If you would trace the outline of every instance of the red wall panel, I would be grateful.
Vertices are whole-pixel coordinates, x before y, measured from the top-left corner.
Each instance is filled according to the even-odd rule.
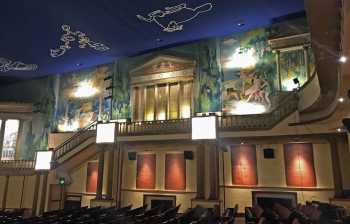
[[[186,164],[183,153],[175,153],[173,154],[166,154],[165,169],[165,189],[170,190],[185,190],[186,188]]]
[[[239,145],[233,145],[231,151],[232,176],[232,184],[235,185],[257,185],[258,182],[257,177],[257,166],[256,153],[256,149],[255,145],[243,144]]]
[[[86,192],[92,193],[96,193],[97,188],[98,170],[98,162],[88,162],[87,167],[87,173],[86,188]]]
[[[307,187],[316,187],[316,181],[314,165],[313,150],[313,145],[310,143],[291,143],[284,145],[285,164],[286,172],[286,180],[288,186]]]
[[[139,154],[141,155],[137,155],[137,171],[136,184],[136,188],[147,189],[155,189],[156,171],[156,155],[154,154]]]

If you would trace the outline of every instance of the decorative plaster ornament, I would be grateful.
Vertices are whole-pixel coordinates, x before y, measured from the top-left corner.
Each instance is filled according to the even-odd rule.
[[[76,32],[71,31],[71,27],[68,25],[62,25],[62,30],[66,33],[62,34],[62,35],[60,40],[65,43],[56,48],[57,49],[50,49],[50,53],[51,57],[57,57],[61,56],[66,53],[66,51],[71,49],[72,48],[70,44],[75,41],[77,40],[79,44],[79,48],[84,48],[89,47],[94,49],[98,51],[106,51],[110,49],[109,47],[101,43],[95,42],[90,40],[90,38],[84,33],[80,31],[74,31]]]
[[[211,11],[213,6],[212,3],[206,3],[198,6],[194,8],[187,7],[187,3],[183,3],[172,7],[165,7],[165,10],[156,10],[148,14],[148,19],[140,15],[136,15],[138,19],[150,23],[154,22],[155,23],[162,28],[164,32],[168,32],[183,31],[183,24],[192,20],[196,18],[199,15]],[[176,14],[180,13],[182,10],[184,15],[180,20],[176,20],[173,18],[179,17]],[[164,18],[167,22],[162,21]]]
[[[34,64],[26,64],[22,62],[18,61],[12,61],[6,58],[0,58],[0,72],[5,72],[13,70],[18,71],[33,71],[38,69],[38,65]]]

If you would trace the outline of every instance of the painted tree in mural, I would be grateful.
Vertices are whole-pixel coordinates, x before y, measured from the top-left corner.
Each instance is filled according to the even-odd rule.
[[[220,95],[221,75],[219,65],[218,66],[217,41],[214,39],[202,41],[198,45],[198,53],[197,57],[198,65],[198,73],[196,79],[198,87],[196,97],[198,100],[196,107],[196,111],[201,112],[211,112],[220,111],[221,103],[220,99]]]
[[[112,119],[118,119],[129,118],[131,117],[130,102],[130,98],[129,73],[128,64],[125,60],[121,59],[122,60],[117,61],[115,65],[114,79],[113,84],[114,91],[113,92],[113,98],[112,115]]]
[[[48,136],[50,132],[54,129],[55,125],[54,113],[55,107],[55,97],[53,89],[54,80],[51,76],[47,80],[47,85],[45,86],[45,90],[41,96],[39,96],[37,100],[34,104],[34,112],[35,112],[33,120],[27,122],[28,127],[23,146],[25,148],[20,151],[22,152],[21,159],[34,159],[35,151],[46,150],[48,149]],[[34,128],[34,121],[36,126]]]

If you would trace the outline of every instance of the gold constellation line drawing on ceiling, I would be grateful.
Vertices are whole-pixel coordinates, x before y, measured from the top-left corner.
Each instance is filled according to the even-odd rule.
[[[74,31],[76,32],[71,31],[71,27],[68,25],[62,25],[62,29],[65,33],[61,35],[60,41],[64,42],[58,48],[54,49],[50,49],[50,53],[51,57],[59,57],[66,53],[66,51],[72,49],[71,42],[78,41],[79,45],[79,48],[84,48],[89,47],[96,50],[97,51],[101,51],[101,52],[109,50],[110,48],[104,44],[90,40],[90,38],[84,33],[80,31]]]
[[[0,72],[7,72],[12,70],[17,71],[33,71],[38,69],[38,65],[36,64],[26,64],[20,61],[13,61],[9,59],[0,57]]]
[[[165,7],[164,10],[156,10],[149,13],[148,12],[147,18],[139,14],[135,16],[140,20],[143,21],[150,23],[155,23],[162,28],[164,32],[171,32],[182,31],[184,27],[184,23],[188,22],[194,19],[201,14],[211,11],[213,7],[212,3],[206,3],[198,6],[194,8],[188,7],[186,3],[183,3],[178,5],[170,7]],[[183,18],[178,21],[170,18],[170,22],[161,22],[162,18],[170,17],[174,14],[178,13],[187,10],[187,16]]]

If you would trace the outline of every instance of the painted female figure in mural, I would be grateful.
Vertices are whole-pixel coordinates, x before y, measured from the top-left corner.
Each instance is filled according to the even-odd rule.
[[[261,76],[257,75],[254,72],[252,79],[252,86],[249,88],[244,92],[245,96],[249,96],[248,97],[246,101],[249,102],[253,100],[254,101],[260,103],[267,104],[268,108],[269,107],[271,106],[271,102],[269,98],[269,92],[265,89],[267,89],[269,85],[267,81],[259,77]]]

